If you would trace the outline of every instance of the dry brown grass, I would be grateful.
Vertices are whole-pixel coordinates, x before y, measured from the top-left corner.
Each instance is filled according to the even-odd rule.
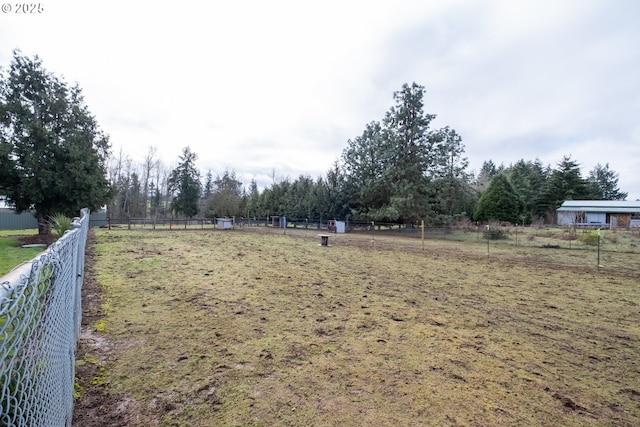
[[[207,230],[201,231],[98,231],[96,272],[103,289],[105,318],[97,325],[113,346],[113,360],[105,362],[101,379],[109,393],[116,394],[137,413],[129,416],[128,425],[197,426],[313,426],[520,425],[541,426],[640,425],[640,289],[637,275],[584,267],[574,254],[558,251],[505,252],[496,246],[488,257],[482,244],[429,241],[423,252],[416,240],[381,238],[372,243],[369,236],[347,235],[331,239],[331,247],[320,247],[314,232],[281,234]],[[639,254],[617,254],[628,258],[624,262],[639,266]]]

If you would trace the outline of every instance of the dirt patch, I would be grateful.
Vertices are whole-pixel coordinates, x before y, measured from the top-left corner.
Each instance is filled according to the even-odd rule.
[[[20,245],[37,244],[44,244],[48,246],[52,244],[56,240],[56,236],[52,234],[45,235],[41,235],[35,234],[37,235],[32,235],[18,236],[16,237],[20,243]]]
[[[108,391],[104,378],[108,363],[116,358],[112,345],[104,335],[95,330],[95,325],[99,324],[103,316],[101,301],[101,287],[97,280],[94,268],[96,239],[94,233],[90,230],[85,255],[85,278],[82,291],[82,323],[76,356],[76,391],[80,393],[75,402],[73,421],[72,425],[86,427],[97,427],[110,426],[114,427],[138,425],[157,425],[147,419],[141,419],[139,406],[135,400],[126,396],[114,394]]]

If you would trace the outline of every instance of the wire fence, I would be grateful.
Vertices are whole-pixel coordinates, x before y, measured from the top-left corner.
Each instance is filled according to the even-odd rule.
[[[326,229],[332,221],[325,219],[291,219],[284,217],[275,216],[266,218],[250,218],[237,216],[229,218],[212,218],[204,217],[182,218],[156,218],[152,217],[144,218],[136,218],[112,219],[108,218],[102,223],[92,220],[92,226],[99,226],[105,228],[150,229],[169,229],[173,230],[190,229],[203,229],[226,228],[229,220],[232,227],[245,227],[249,226],[258,227]]]
[[[372,236],[399,236],[429,240],[440,240],[466,242],[487,242],[487,239],[515,248],[522,247],[539,247],[555,249],[591,249],[599,241],[603,251],[640,253],[640,227],[616,228],[590,226],[518,226],[498,224],[477,224],[469,222],[450,225],[427,225],[423,226],[419,223],[410,224],[372,221],[340,221],[325,219],[290,218],[283,216],[271,216],[264,218],[233,217],[229,218],[173,218],[169,219],[151,218],[128,218],[123,222],[109,221],[108,228],[188,230],[205,229],[238,228],[249,227],[285,231],[293,229],[316,230],[331,232],[368,233]],[[601,234],[600,238],[596,240],[597,234]]]
[[[71,426],[73,411],[75,375],[75,350],[81,323],[81,288],[84,275],[84,256],[89,224],[89,209],[83,209],[80,218],[75,218],[71,229],[44,252],[32,260],[21,265],[0,279],[0,426],[12,427],[33,426]]]

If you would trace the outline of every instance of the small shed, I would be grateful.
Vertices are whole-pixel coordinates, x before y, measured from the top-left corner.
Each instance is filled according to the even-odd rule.
[[[286,228],[287,226],[287,222],[286,217],[274,216],[270,218],[272,218],[272,226],[275,228]]]
[[[330,232],[339,233],[345,233],[346,229],[346,222],[344,221],[330,220],[328,224],[328,228]]]
[[[614,228],[619,227],[628,228],[635,225],[640,217],[640,201],[619,201],[587,200],[567,200],[562,203],[561,207],[557,209],[557,225],[564,225],[589,226],[600,226]]]
[[[217,218],[217,227],[221,229],[229,229],[233,228],[233,219],[227,218]]]

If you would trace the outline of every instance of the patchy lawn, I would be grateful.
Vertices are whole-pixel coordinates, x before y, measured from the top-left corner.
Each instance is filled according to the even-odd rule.
[[[78,357],[79,392],[74,424],[80,426],[208,426],[515,425],[550,426],[640,425],[640,270],[607,268],[601,271],[582,263],[585,251],[552,251],[536,248],[492,249],[488,257],[484,243],[427,242],[424,252],[416,239],[380,238],[352,234],[330,237],[330,247],[321,247],[315,232],[259,233],[246,230],[128,231],[98,231],[85,286],[84,326]],[[640,266],[640,254],[608,254],[607,265]]]
[[[23,262],[33,259],[36,255],[44,250],[44,247],[33,247],[23,248],[22,245],[37,244],[50,245],[55,239],[52,235],[48,236],[39,236],[36,230],[2,230],[0,233],[0,276],[4,275]]]

